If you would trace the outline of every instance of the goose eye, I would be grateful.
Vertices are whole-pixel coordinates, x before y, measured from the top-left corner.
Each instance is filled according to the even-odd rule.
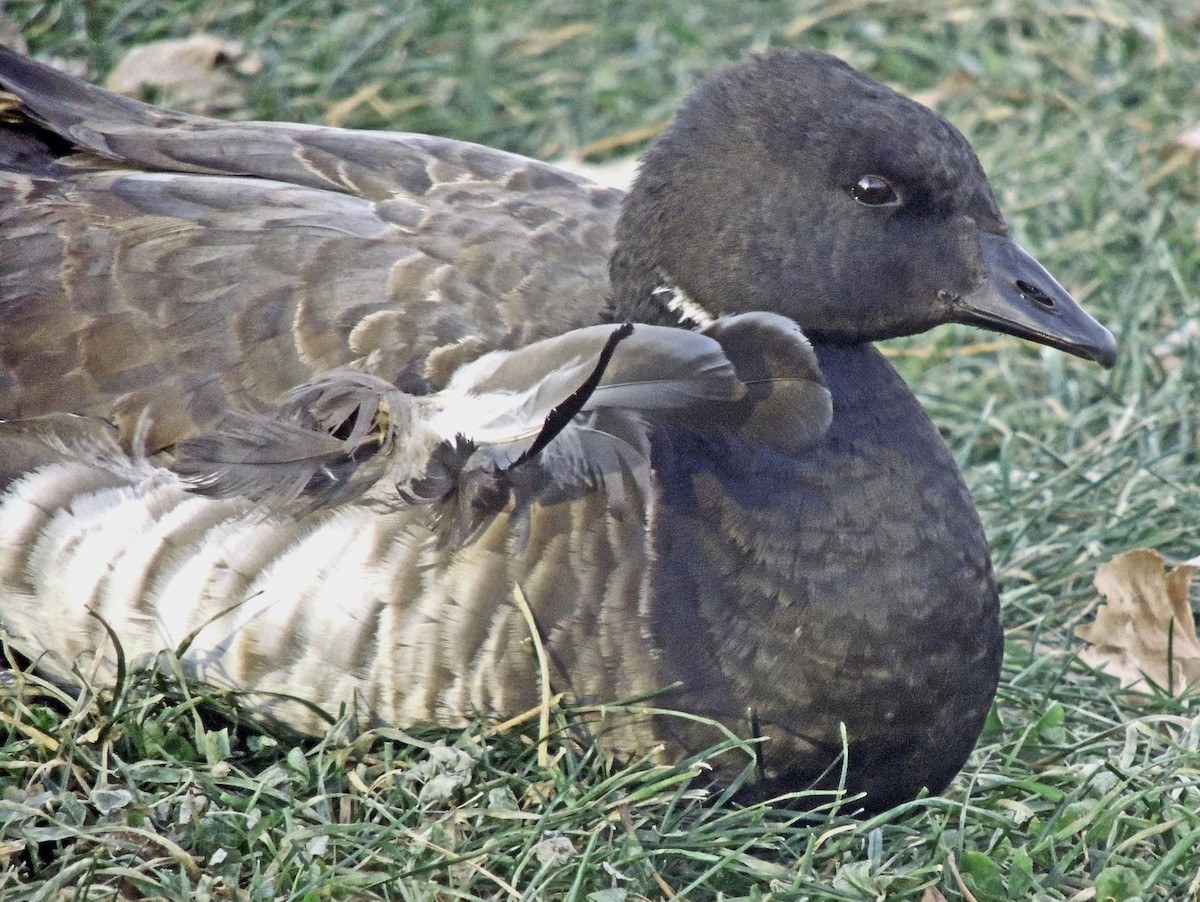
[[[872,174],[867,174],[860,177],[858,181],[851,187],[850,193],[858,202],[868,206],[885,206],[899,203],[899,196],[890,183],[883,177]]]

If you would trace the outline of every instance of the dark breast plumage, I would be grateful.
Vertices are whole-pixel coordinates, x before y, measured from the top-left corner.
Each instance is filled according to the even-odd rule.
[[[523,157],[433,137],[198,119],[135,104],[0,50],[0,84],[20,100],[0,130],[0,312],[0,621],[14,645],[64,681],[85,653],[112,669],[98,612],[139,662],[197,632],[182,661],[196,678],[244,691],[250,708],[302,731],[322,728],[313,708],[354,704],[365,723],[462,723],[476,716],[509,717],[538,703],[536,672],[514,587],[526,597],[549,656],[552,683],[576,702],[613,702],[663,691],[655,703],[705,717],[743,736],[759,735],[762,791],[836,784],[843,724],[849,744],[848,786],[873,810],[946,785],[974,745],[995,689],[1002,645],[996,591],[980,523],[952,459],[912,394],[869,341],[950,321],[978,322],[1112,364],[1113,340],[1010,238],[969,145],[943,120],[820,53],[783,52],[748,61],[698,91],[651,153],[629,198]],[[692,719],[648,714],[598,722],[597,740],[619,753],[693,754],[720,739],[720,729]],[[733,754],[716,761],[718,778],[730,779],[745,763]]]

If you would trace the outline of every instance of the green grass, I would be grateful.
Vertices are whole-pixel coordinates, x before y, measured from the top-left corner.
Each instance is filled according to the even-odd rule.
[[[1200,553],[1198,341],[1169,342],[1200,310],[1200,176],[1195,159],[1165,154],[1170,137],[1200,121],[1200,13],[1192,2],[997,0],[991,3],[843,2],[584,2],[360,4],[187,0],[166,14],[159,2],[9,3],[34,52],[86,59],[97,78],[134,44],[203,29],[246,42],[267,64],[248,86],[244,115],[436,132],[538,155],[635,150],[703,74],[751,49],[800,44],[827,48],[888,83],[929,98],[973,140],[1018,236],[1121,339],[1122,359],[1110,374],[1061,354],[959,328],[890,344],[959,459],[987,525],[1003,595],[1008,651],[997,710],[977,752],[945,798],[923,799],[863,823],[829,810],[803,818],[782,807],[701,803],[685,768],[621,767],[558,737],[544,769],[527,737],[439,733],[346,735],[336,727],[323,743],[261,734],[223,700],[163,677],[133,676],[122,692],[72,699],[28,676],[6,689],[0,712],[0,896],[9,899],[144,897],[235,899],[662,899],[672,892],[694,899],[919,900],[930,885],[952,900],[1200,900],[1200,712],[1196,694],[1184,699],[1130,695],[1076,661],[1073,627],[1092,614],[1094,568],[1116,552],[1147,545],[1179,559]]]

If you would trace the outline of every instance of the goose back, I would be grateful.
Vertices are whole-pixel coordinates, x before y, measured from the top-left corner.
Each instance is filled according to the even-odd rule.
[[[468,143],[412,134],[370,133],[275,123],[227,123],[157,110],[78,82],[9,52],[3,58],[10,85],[17,80],[29,114],[47,128],[33,130],[25,117],[3,126],[0,155],[5,177],[0,222],[9,252],[0,259],[0,296],[5,297],[0,416],[14,418],[51,410],[70,397],[74,412],[110,417],[127,440],[138,417],[147,417],[152,447],[164,447],[214,423],[229,409],[264,405],[316,373],[345,364],[365,365],[407,391],[422,392],[462,354],[521,345],[597,321],[606,301],[607,258],[622,195],[533,160]]]

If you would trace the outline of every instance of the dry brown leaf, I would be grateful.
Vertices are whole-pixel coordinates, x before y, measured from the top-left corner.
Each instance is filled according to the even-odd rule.
[[[211,35],[197,34],[185,39],[155,41],[131,49],[108,75],[104,86],[116,92],[144,100],[151,91],[155,103],[199,113],[210,113],[239,108],[245,101],[234,74],[248,76],[262,71],[262,56],[248,51],[239,43],[222,40]]]
[[[1200,678],[1200,644],[1188,598],[1189,585],[1200,568],[1194,561],[1168,570],[1162,557],[1156,551],[1143,549],[1118,555],[1098,569],[1093,583],[1107,601],[1098,608],[1094,621],[1076,627],[1076,636],[1091,644],[1080,652],[1080,657],[1091,666],[1117,677],[1123,687],[1151,692],[1147,679],[1163,689],[1179,695]]]
[[[920,902],[947,902],[946,897],[935,887],[930,886],[925,889],[921,898]]]

